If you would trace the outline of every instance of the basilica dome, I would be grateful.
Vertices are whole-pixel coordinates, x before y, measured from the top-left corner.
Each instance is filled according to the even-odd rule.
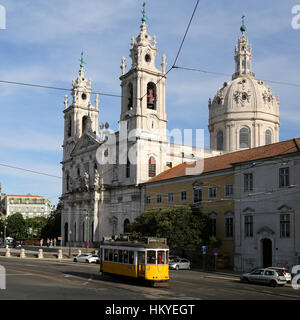
[[[244,148],[258,147],[259,146],[279,141],[279,97],[276,98],[270,87],[261,80],[257,80],[252,72],[252,48],[249,44],[245,34],[245,28],[241,28],[242,34],[235,49],[235,62],[236,68],[231,81],[225,82],[222,87],[218,89],[217,93],[213,100],[209,99],[209,125],[211,149],[229,152],[240,150]]]

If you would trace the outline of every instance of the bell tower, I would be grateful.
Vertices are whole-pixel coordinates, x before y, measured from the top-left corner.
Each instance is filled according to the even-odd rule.
[[[166,81],[166,56],[162,54],[161,70],[156,68],[157,48],[156,36],[151,37],[147,32],[146,16],[145,11],[145,3],[144,3],[142,22],[140,26],[140,32],[136,39],[132,36],[131,41],[130,57],[132,61],[130,69],[126,72],[126,60],[123,56],[121,66],[122,74],[120,78],[121,82],[122,97],[120,121],[126,122],[128,133],[134,131],[139,132],[139,144],[144,144],[145,147],[143,155],[148,158],[153,157],[157,164],[156,174],[162,171],[165,163],[162,158],[161,152],[157,150],[157,145],[166,139],[166,127],[167,121],[165,101]],[[137,157],[136,161],[137,173],[135,182],[138,183],[149,179],[148,173],[138,168],[141,164],[141,154],[137,153]],[[155,134],[159,132],[159,137]]]
[[[165,103],[165,94],[166,78],[165,74],[166,66],[166,59],[165,55],[162,56],[161,71],[157,69],[155,64],[157,55],[156,36],[151,37],[147,32],[145,9],[143,13],[142,23],[140,27],[140,32],[136,39],[131,38],[131,44],[130,55],[132,62],[130,70],[126,73],[126,61],[124,57],[122,59],[122,76],[120,77],[122,90],[122,103],[120,121],[128,120],[128,130],[139,129],[144,131],[161,130],[166,130],[166,125],[167,121]]]
[[[77,141],[80,139],[84,132],[89,127],[94,134],[98,134],[98,117],[99,111],[98,107],[99,103],[99,98],[96,94],[95,105],[94,107],[91,103],[91,98],[92,92],[91,81],[90,79],[86,79],[85,74],[84,64],[86,64],[83,59],[83,54],[82,52],[80,62],[80,69],[76,80],[72,80],[72,90],[71,94],[73,100],[71,105],[68,104],[68,95],[65,95],[64,106],[65,104],[64,115],[64,142],[63,147],[64,153],[63,158],[64,160],[68,159]]]

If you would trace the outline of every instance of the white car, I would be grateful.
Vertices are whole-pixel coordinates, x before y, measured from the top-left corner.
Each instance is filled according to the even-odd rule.
[[[89,253],[83,253],[79,255],[75,256],[73,260],[75,262],[94,263],[99,263],[100,261],[99,257],[97,255]]]
[[[180,258],[178,259],[175,258],[175,259],[169,262],[169,269],[179,270],[180,269],[190,269],[190,262],[189,260]]]
[[[242,282],[252,282],[264,284],[269,284],[270,286],[274,286],[274,287],[278,285],[280,286],[284,286],[285,285],[287,281],[282,271],[280,270],[275,270],[267,268],[265,269],[257,269],[249,273],[245,273],[240,276],[241,283]]]
[[[292,278],[291,273],[287,272],[287,269],[283,267],[282,268],[278,267],[268,267],[268,269],[270,269],[278,271],[282,271],[288,283],[290,283]]]

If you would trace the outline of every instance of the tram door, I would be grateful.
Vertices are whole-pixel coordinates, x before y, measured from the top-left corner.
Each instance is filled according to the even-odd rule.
[[[138,254],[137,260],[138,264],[138,277],[144,277],[145,275],[145,252],[139,251],[137,252]]]

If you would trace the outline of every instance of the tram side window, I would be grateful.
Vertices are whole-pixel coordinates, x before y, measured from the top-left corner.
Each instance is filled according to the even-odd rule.
[[[148,252],[147,250],[147,264],[156,264],[156,251],[149,250]]]
[[[169,264],[169,251],[166,251],[166,264]]]
[[[160,264],[165,264],[165,251],[158,251],[157,256],[157,263]]]
[[[104,259],[105,261],[109,261],[109,250],[108,249],[104,249]]]
[[[129,264],[134,264],[134,251],[129,251]]]
[[[118,262],[122,262],[121,263],[123,262],[123,258],[122,255],[123,251],[121,250],[119,250],[118,253]]]
[[[108,261],[113,261],[113,250],[111,249],[109,249],[109,256]]]
[[[144,265],[145,263],[145,252],[143,251],[138,251],[138,263],[139,265],[142,264]]]
[[[118,250],[114,250],[114,262],[118,262],[119,261],[118,257],[119,259]]]
[[[128,251],[124,250],[123,253],[123,259],[124,263],[128,264]]]

